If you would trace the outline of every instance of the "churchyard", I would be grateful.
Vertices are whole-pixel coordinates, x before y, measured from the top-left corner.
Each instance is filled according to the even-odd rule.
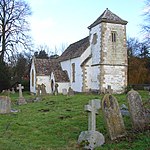
[[[73,150],[82,149],[82,147],[85,143],[84,142],[78,143],[78,139],[81,132],[92,130],[95,135],[95,130],[99,132],[98,135],[105,140],[104,144],[99,148],[94,148],[97,150],[124,150],[128,149],[139,150],[150,150],[150,130],[144,130],[145,124],[142,124],[142,126],[137,126],[135,122],[132,127],[132,121],[139,121],[137,125],[141,124],[140,120],[136,119],[141,116],[144,119],[142,116],[142,112],[140,112],[140,116],[136,115],[137,113],[134,108],[131,118],[128,114],[126,115],[121,115],[120,109],[117,108],[128,106],[127,99],[127,94],[100,95],[96,94],[77,94],[69,96],[60,94],[56,95],[47,95],[36,98],[28,92],[24,92],[19,94],[18,91],[14,93],[4,93],[0,95],[8,95],[11,99],[11,113],[4,112],[4,114],[0,114],[1,118],[0,125],[0,150]],[[150,96],[148,91],[138,91],[142,98],[143,103],[146,108],[150,110],[150,106],[148,102],[148,98],[150,101]],[[139,99],[138,95],[135,96],[136,93],[129,93],[134,95],[128,95],[128,97],[135,97]],[[136,104],[131,103],[129,106],[131,110]],[[138,111],[141,110],[141,105],[139,105]],[[24,102],[20,104],[20,98]],[[98,104],[100,99],[101,103],[100,105]],[[9,99],[7,99],[7,103],[9,103]],[[10,112],[10,104],[8,110]],[[22,89],[21,85],[19,89]],[[3,105],[2,101],[0,105]],[[91,116],[91,114],[94,110],[94,112]],[[117,125],[113,124],[117,122]]]

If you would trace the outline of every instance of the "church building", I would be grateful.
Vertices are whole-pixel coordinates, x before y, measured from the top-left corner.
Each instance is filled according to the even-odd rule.
[[[126,26],[127,22],[112,12],[108,9],[107,9],[88,27],[89,31],[89,36],[86,37],[68,46],[68,47],[62,54],[59,58],[55,59],[38,59],[33,57],[31,66],[30,75],[30,93],[37,93],[38,85],[44,84],[47,93],[53,93],[56,83],[58,86],[58,92],[61,93],[63,89],[67,89],[70,87],[77,92],[87,92],[92,90],[95,91],[104,92],[110,86],[114,93],[123,93],[127,84],[127,58],[126,35]]]

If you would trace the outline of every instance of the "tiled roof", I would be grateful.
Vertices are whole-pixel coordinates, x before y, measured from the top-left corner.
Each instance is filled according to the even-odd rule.
[[[35,63],[36,75],[51,75],[52,71],[54,73],[55,81],[58,82],[69,82],[69,80],[67,72],[62,70],[60,63],[59,64],[58,59],[35,59]]]
[[[104,22],[113,23],[126,25],[127,23],[128,22],[124,20],[120,18],[120,17],[113,13],[107,8],[97,20],[88,27],[90,29],[95,26],[102,22]]]
[[[83,53],[89,46],[90,45],[89,41],[89,37],[85,37],[87,38],[81,39],[81,40],[74,43],[70,45],[69,46],[62,54],[59,59],[59,61],[64,61],[70,59],[77,58],[75,57],[80,57]]]

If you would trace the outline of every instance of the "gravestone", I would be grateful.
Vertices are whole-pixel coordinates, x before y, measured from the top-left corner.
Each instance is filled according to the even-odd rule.
[[[58,95],[58,86],[59,86],[56,82],[55,87],[55,89],[54,94],[57,95]]]
[[[96,129],[96,114],[98,114],[98,110],[99,110],[101,106],[100,105],[100,100],[94,99],[95,100],[91,100],[88,105],[85,105],[85,111],[89,112],[88,113],[88,130],[90,131],[91,130],[95,131]]]
[[[40,96],[41,94],[41,85],[37,85],[37,96]]]
[[[9,96],[11,92],[9,88],[7,91],[8,96]]]
[[[42,82],[41,89],[41,93],[42,95],[46,95],[46,87]]]
[[[22,94],[22,89],[24,89],[23,85],[22,87],[21,84],[18,84],[17,90],[19,90],[19,94],[18,105],[26,104],[27,103],[25,99]]]
[[[15,94],[15,91],[13,87],[11,93],[14,94]]]
[[[113,140],[114,140],[118,138],[126,135],[126,133],[125,128],[122,116],[120,110],[118,103],[116,98],[110,94],[106,94],[103,98],[102,103],[102,110],[104,115],[105,123],[106,121],[107,130],[112,141]]]
[[[129,116],[129,112],[128,107],[124,104],[122,104],[120,108],[121,114],[124,116]]]
[[[79,144],[85,148],[83,149],[89,149],[93,150],[94,148],[99,147],[104,144],[105,140],[103,135],[100,132],[96,131],[96,114],[98,114],[98,110],[100,109],[100,100],[95,99],[88,102],[90,103],[87,105],[85,105],[85,111],[89,112],[88,113],[88,131],[82,131],[80,135],[79,134],[78,143]]]
[[[9,97],[5,96],[0,96],[0,114],[4,114],[12,112],[11,111],[11,101]]]
[[[139,131],[139,130],[141,131],[145,129],[147,125],[147,120],[145,110],[143,106],[142,100],[141,97],[138,92],[132,89],[132,90],[128,92],[127,97],[129,108],[129,110],[132,122],[133,128],[135,130]]]
[[[106,90],[108,94],[112,94],[113,92],[113,88],[112,90],[110,85],[109,84]]]
[[[68,92],[68,96],[73,96],[74,94],[74,92],[72,88],[70,87],[69,86]]]
[[[62,93],[63,95],[67,95],[67,89],[65,87],[63,90],[62,88]]]

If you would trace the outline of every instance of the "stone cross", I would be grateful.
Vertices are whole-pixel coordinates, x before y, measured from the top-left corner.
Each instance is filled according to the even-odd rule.
[[[100,105],[100,100],[96,99],[94,99],[88,102],[90,103],[87,105],[85,105],[85,111],[89,112],[88,113],[88,130],[91,131],[96,131],[96,114],[98,114],[98,110],[99,110],[101,106]]]
[[[78,141],[79,146],[81,144],[84,149],[88,149],[93,150],[98,147],[99,147],[104,144],[105,140],[104,136],[100,132],[96,131],[96,114],[98,114],[98,110],[99,110],[101,106],[100,105],[100,100],[96,99],[94,99],[88,102],[90,103],[87,105],[85,105],[85,109],[88,113],[88,131],[82,131],[79,136]]]
[[[19,97],[23,97],[22,93],[22,89],[24,89],[23,85],[22,87],[21,84],[18,84],[17,90],[19,90]]]

